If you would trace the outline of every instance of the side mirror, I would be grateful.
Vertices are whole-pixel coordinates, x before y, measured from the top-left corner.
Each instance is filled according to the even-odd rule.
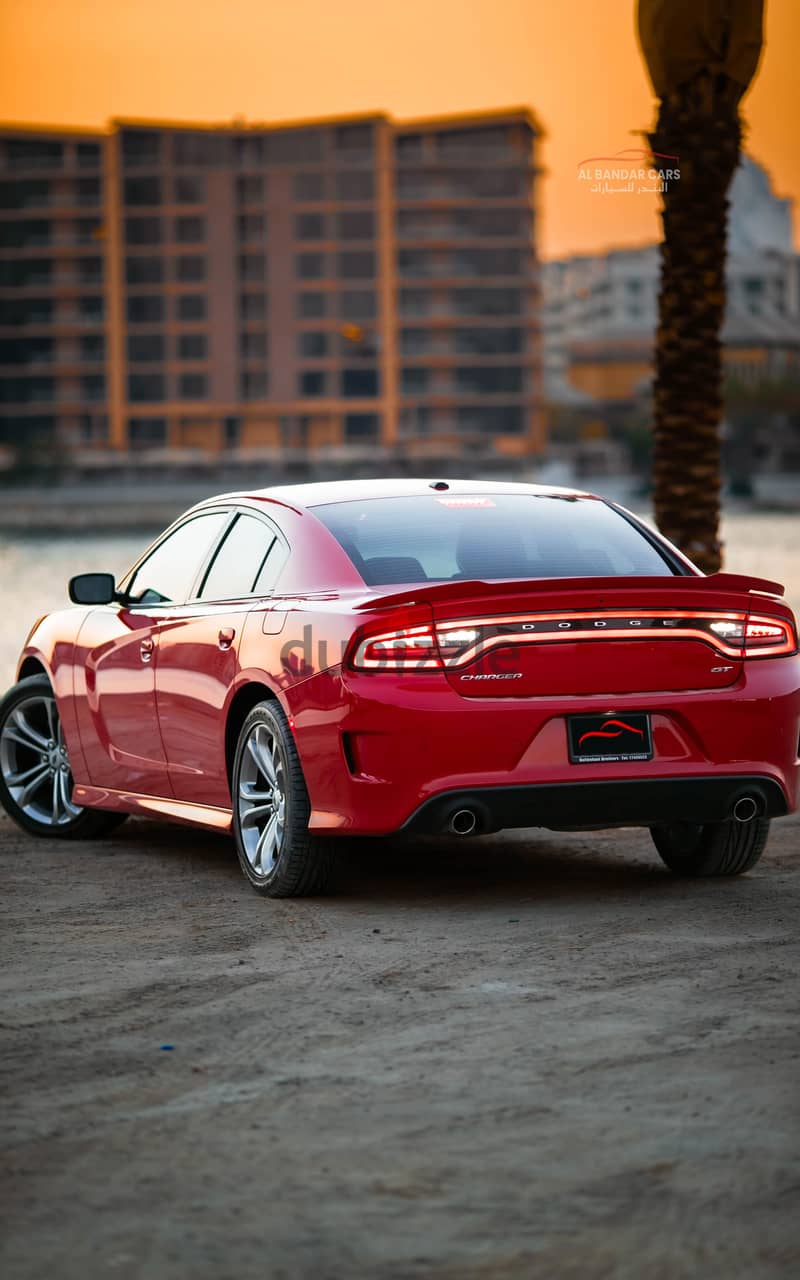
[[[108,573],[86,573],[72,577],[69,582],[68,589],[69,598],[73,603],[88,605],[99,605],[113,603],[117,598],[115,579],[113,575]]]

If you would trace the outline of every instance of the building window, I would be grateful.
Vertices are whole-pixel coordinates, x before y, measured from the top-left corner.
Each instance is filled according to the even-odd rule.
[[[9,170],[30,169],[59,169],[63,166],[64,148],[62,143],[39,140],[15,140],[9,139],[6,144],[6,154]]]
[[[299,318],[320,318],[327,315],[328,297],[325,293],[320,292],[304,291],[297,296],[297,310]]]
[[[208,383],[207,378],[204,374],[192,373],[182,373],[179,377],[179,394],[181,398],[195,400],[206,399],[208,392]]]
[[[485,288],[487,289],[470,289],[454,291],[451,295],[452,306],[457,315],[515,315],[523,313],[523,293],[518,290]]]
[[[162,137],[159,133],[143,131],[126,131],[122,132],[122,159],[124,168],[158,167],[161,156],[161,145]]]
[[[139,334],[128,336],[127,343],[128,360],[132,363],[148,363],[159,362],[164,359],[165,349],[164,337],[160,334]]]
[[[240,334],[240,351],[243,359],[265,359],[267,355],[267,334],[262,331],[252,331]]]
[[[335,129],[334,136],[336,151],[345,158],[366,156],[372,151],[373,129],[371,124],[344,125]]]
[[[178,358],[184,360],[206,359],[208,354],[208,344],[206,335],[201,333],[178,334],[177,347]]]
[[[105,339],[103,335],[81,335],[79,343],[81,359],[88,362],[97,361],[101,361],[105,359]]]
[[[343,397],[376,397],[379,393],[379,380],[377,370],[366,368],[344,368],[341,375],[341,393]]]
[[[84,400],[92,402],[100,401],[105,399],[105,379],[103,375],[86,375],[81,378],[81,395]]]
[[[248,214],[239,216],[237,222],[238,239],[244,243],[262,241],[266,233],[266,220],[263,214]]]
[[[342,290],[339,295],[339,314],[342,319],[349,320],[362,320],[373,319],[377,313],[377,299],[375,293],[369,290]]]
[[[266,294],[261,293],[249,293],[240,295],[239,304],[239,312],[243,321],[262,321],[266,318],[267,304]]]
[[[264,254],[240,254],[238,260],[239,278],[244,281],[255,282],[261,282],[265,279],[266,269],[266,260]]]
[[[173,187],[175,204],[201,204],[206,202],[206,185],[205,178],[199,175],[195,176],[182,175],[175,177]]]
[[[299,391],[301,396],[306,397],[317,397],[326,395],[326,386],[327,376],[324,370],[309,370],[301,373],[299,377]]]
[[[480,394],[493,394],[505,392],[517,393],[523,391],[523,369],[519,366],[495,367],[494,366],[484,367],[474,365],[454,368],[454,380],[458,390]]]
[[[124,194],[123,198],[126,205],[160,205],[162,198],[162,185],[160,179],[156,177],[147,177],[145,178],[126,178],[124,182]]]
[[[157,447],[165,444],[167,436],[167,421],[163,418],[131,418],[128,422],[128,437],[131,448]]]
[[[163,374],[155,373],[131,373],[128,377],[128,397],[130,402],[152,402],[163,401],[165,397],[166,384]]]
[[[157,284],[163,282],[163,260],[159,257],[138,257],[126,257],[126,280],[129,285],[148,284]]]
[[[315,213],[305,213],[295,216],[295,238],[300,241],[319,240],[325,239],[326,231],[326,221],[323,214]]]
[[[103,263],[101,258],[84,258],[79,261],[78,268],[78,274],[80,285],[90,285],[101,284],[103,279]]]
[[[204,281],[206,277],[206,261],[204,257],[198,256],[181,255],[176,258],[176,277],[179,282],[188,283]]]
[[[375,254],[371,252],[343,252],[338,255],[338,271],[340,276],[344,278],[370,278],[375,276]]]
[[[396,158],[398,163],[420,163],[424,157],[424,140],[422,134],[409,134],[395,138],[395,145]]]
[[[301,279],[316,279],[323,278],[325,273],[325,255],[320,253],[305,253],[296,255],[295,264],[296,276]]]
[[[459,354],[481,354],[486,355],[509,354],[521,354],[524,349],[524,330],[520,328],[484,328],[466,329],[458,328],[453,330],[453,350]]]
[[[177,296],[176,303],[176,311],[177,319],[183,321],[201,321],[207,318],[207,300],[205,294],[186,294]]]
[[[266,373],[262,371],[245,371],[241,377],[241,390],[242,398],[246,400],[266,399],[268,383]]]
[[[229,139],[223,135],[207,134],[195,134],[187,132],[174,134],[172,140],[173,161],[177,166],[196,167],[205,167],[220,166],[226,164],[229,158]]]
[[[401,390],[403,394],[417,394],[424,393],[428,388],[430,377],[430,370],[425,367],[406,367],[401,370]]]
[[[320,201],[324,199],[324,179],[322,173],[312,172],[302,172],[295,175],[294,180],[294,197],[297,202],[309,202]]]
[[[234,141],[235,160],[238,168],[262,167],[267,159],[267,139],[263,136],[253,136],[251,137],[238,137]]]
[[[301,163],[313,163],[321,161],[323,150],[322,134],[318,131],[294,129],[273,133],[270,138],[270,161],[277,164],[294,165]]]
[[[337,199],[342,202],[372,200],[374,196],[374,180],[371,172],[341,172],[336,174],[336,191]]]
[[[481,432],[487,434],[522,434],[525,426],[525,418],[522,406],[494,406],[487,408],[476,406],[460,406],[457,410],[457,421],[459,428]]]
[[[206,218],[194,216],[184,216],[175,219],[175,240],[180,243],[200,243],[206,240]]]
[[[299,333],[298,340],[298,352],[301,358],[325,358],[329,352],[329,335],[324,331],[307,331]]]
[[[372,211],[347,211],[338,214],[338,234],[340,239],[373,239],[375,231],[375,220]]]
[[[264,178],[259,175],[238,176],[236,183],[237,198],[240,204],[257,204],[264,202],[265,190]]]
[[[125,237],[128,244],[133,245],[153,245],[161,243],[162,236],[161,219],[157,217],[127,217],[125,221]]]
[[[76,148],[78,165],[81,168],[96,168],[100,167],[102,155],[100,144],[94,143],[78,143]]]
[[[82,297],[78,301],[78,309],[81,320],[86,322],[97,323],[102,323],[104,319],[104,298],[97,296]]]
[[[128,323],[133,324],[159,323],[163,320],[164,310],[164,302],[161,295],[135,295],[127,298],[126,311]]]
[[[344,435],[345,441],[377,440],[379,435],[379,417],[375,414],[346,414],[344,420]]]

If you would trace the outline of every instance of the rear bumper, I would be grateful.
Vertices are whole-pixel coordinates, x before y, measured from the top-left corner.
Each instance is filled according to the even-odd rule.
[[[448,831],[454,814],[465,811],[475,816],[474,834],[506,828],[539,827],[576,830],[620,826],[648,826],[677,821],[708,823],[730,819],[739,800],[752,798],[756,811],[754,816],[773,817],[785,815],[788,809],[784,792],[774,780],[758,775],[715,775],[689,778],[655,779],[486,787],[452,790],[426,800],[402,827],[403,832],[435,834]]]

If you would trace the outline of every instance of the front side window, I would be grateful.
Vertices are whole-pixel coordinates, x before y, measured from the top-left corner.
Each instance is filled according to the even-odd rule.
[[[195,579],[214,539],[218,536],[229,517],[229,512],[220,511],[201,514],[188,520],[167,536],[137,568],[128,586],[127,593],[133,604],[183,603],[188,597]]]
[[[199,593],[200,598],[206,600],[218,600],[239,599],[253,594],[257,583],[262,576],[276,536],[272,529],[263,521],[253,516],[240,514],[225,537],[208,570]]]

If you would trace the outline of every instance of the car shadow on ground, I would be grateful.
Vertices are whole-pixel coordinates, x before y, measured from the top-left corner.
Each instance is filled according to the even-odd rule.
[[[473,838],[435,837],[395,837],[343,840],[328,902],[420,906],[490,904],[573,900],[611,900],[628,897],[672,897],[709,892],[729,894],[738,885],[752,884],[759,873],[741,880],[692,881],[675,878],[661,865],[646,829],[566,833],[539,830],[513,831]],[[232,841],[227,836],[159,822],[130,820],[102,848],[103,854],[157,859],[162,867],[202,877],[206,891],[213,881],[251,893],[242,879]]]

